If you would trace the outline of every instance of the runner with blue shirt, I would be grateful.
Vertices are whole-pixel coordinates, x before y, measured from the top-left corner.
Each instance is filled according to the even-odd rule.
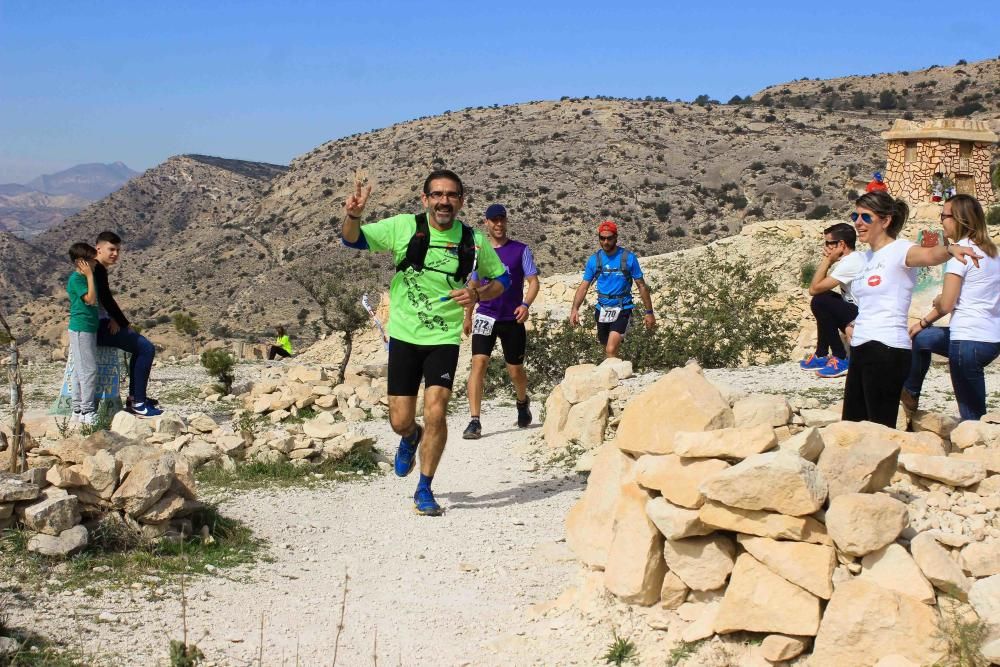
[[[617,245],[618,235],[617,224],[607,220],[598,226],[600,249],[589,258],[585,268],[582,281],[575,294],[569,320],[574,327],[580,324],[579,310],[592,283],[596,280],[598,299],[594,314],[597,325],[597,338],[605,348],[605,357],[616,357],[628,327],[634,307],[632,292],[633,282],[638,289],[644,308],[644,323],[648,330],[656,326],[650,294],[636,255],[630,251]]]

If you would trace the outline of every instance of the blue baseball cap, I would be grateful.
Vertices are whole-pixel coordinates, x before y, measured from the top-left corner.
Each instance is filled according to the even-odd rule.
[[[486,209],[484,218],[489,219],[493,219],[507,216],[507,210],[502,204],[492,204]]]

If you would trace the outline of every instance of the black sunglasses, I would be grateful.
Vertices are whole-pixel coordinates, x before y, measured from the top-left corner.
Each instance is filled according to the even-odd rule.
[[[616,237],[612,235],[610,236],[603,236],[599,235],[599,239],[602,241],[606,241],[611,240],[615,238]]]
[[[869,225],[872,223],[873,219],[871,215],[866,213],[862,214],[855,212],[850,214],[850,219],[856,223],[860,219],[864,224]]]

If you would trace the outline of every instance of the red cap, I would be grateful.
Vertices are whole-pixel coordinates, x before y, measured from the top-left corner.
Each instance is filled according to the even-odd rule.
[[[608,233],[612,234],[617,235],[618,229],[616,223],[609,221],[603,221],[598,227],[598,233]]]

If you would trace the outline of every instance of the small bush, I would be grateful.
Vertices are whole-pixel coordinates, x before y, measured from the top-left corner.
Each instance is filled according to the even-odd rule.
[[[817,220],[826,218],[831,212],[830,206],[824,205],[817,205],[813,210],[808,213],[806,217],[808,219]]]
[[[212,376],[216,378],[220,382],[225,394],[230,394],[235,378],[233,371],[235,360],[226,349],[214,349],[203,352],[201,356],[201,363]]]
[[[610,664],[618,666],[637,662],[638,656],[638,652],[634,642],[615,633],[606,653],[602,657],[606,664]]]
[[[800,283],[803,288],[808,288],[810,285],[817,269],[816,263],[812,261],[808,261],[800,267]]]
[[[1000,206],[994,206],[987,211],[986,219],[987,225],[1000,225]]]
[[[178,332],[190,336],[196,336],[199,330],[199,326],[196,320],[188,314],[184,313],[175,313],[172,318],[175,327]]]

